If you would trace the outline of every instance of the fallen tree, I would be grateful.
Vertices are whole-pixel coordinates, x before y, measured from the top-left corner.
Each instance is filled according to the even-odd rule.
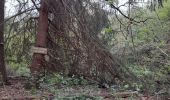
[[[101,7],[103,6],[99,3],[95,3],[88,0],[83,1],[79,0],[70,1],[66,0],[61,0],[63,1],[57,0],[59,1],[48,1],[48,5],[50,5],[49,10],[51,14],[49,20],[50,24],[49,29],[49,34],[48,45],[49,51],[48,53],[49,57],[49,61],[46,63],[47,67],[46,67],[48,71],[56,71],[66,75],[73,76],[73,75],[78,76],[82,76],[101,82],[110,83],[115,82],[115,79],[124,80],[129,80],[130,78],[135,79],[134,75],[129,71],[117,57],[112,55],[109,50],[102,42],[103,41],[99,39],[98,35],[102,30],[104,28],[109,26],[108,12]]]

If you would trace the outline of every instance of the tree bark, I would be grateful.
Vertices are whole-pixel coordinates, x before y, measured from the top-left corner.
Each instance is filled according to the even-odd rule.
[[[7,83],[7,77],[5,65],[5,62],[4,57],[5,59],[4,54],[4,8],[5,0],[0,0],[0,69],[2,76],[3,82],[6,83]]]
[[[38,26],[36,37],[36,42],[35,47],[41,47],[46,48],[47,44],[48,23],[48,9],[46,1],[48,0],[41,0],[41,5],[39,13],[39,17]],[[33,58],[31,66],[31,73],[34,74],[39,74],[39,71],[40,73],[43,67],[43,64],[45,60],[44,59],[44,54],[34,53],[33,56]]]

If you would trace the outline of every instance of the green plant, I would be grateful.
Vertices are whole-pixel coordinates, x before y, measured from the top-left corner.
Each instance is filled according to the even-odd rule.
[[[102,98],[100,97],[95,97],[84,95],[80,95],[80,96],[66,97],[56,99],[59,100],[102,100]]]

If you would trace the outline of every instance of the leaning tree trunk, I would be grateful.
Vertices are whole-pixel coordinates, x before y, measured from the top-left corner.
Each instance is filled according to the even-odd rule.
[[[2,76],[2,78],[4,83],[7,83],[7,77],[5,65],[4,56],[4,8],[5,0],[0,0],[0,69]]]
[[[47,35],[48,29],[48,10],[47,3],[46,1],[48,0],[41,0],[41,5],[39,13],[39,17],[38,26],[36,37],[36,42],[35,47],[38,48],[46,48],[47,44],[47,37],[48,33]],[[31,66],[31,73],[34,75],[40,74],[38,73],[41,72],[44,61],[44,54],[35,52],[34,51],[33,58]]]

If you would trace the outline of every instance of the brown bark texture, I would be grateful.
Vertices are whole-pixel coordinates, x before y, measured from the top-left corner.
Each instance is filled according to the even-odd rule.
[[[5,0],[0,0],[0,69],[2,76],[3,82],[6,83],[7,83],[7,77],[5,65],[5,62],[4,57],[5,59],[4,54],[4,8]]]
[[[35,47],[41,47],[46,48],[47,44],[48,26],[48,9],[47,5],[46,0],[41,0],[41,7],[39,12],[39,16],[38,27],[36,37],[36,42]],[[45,60],[44,59],[44,54],[34,53],[33,56],[33,58],[31,66],[31,73],[34,74],[39,73],[43,67],[43,64]]]

